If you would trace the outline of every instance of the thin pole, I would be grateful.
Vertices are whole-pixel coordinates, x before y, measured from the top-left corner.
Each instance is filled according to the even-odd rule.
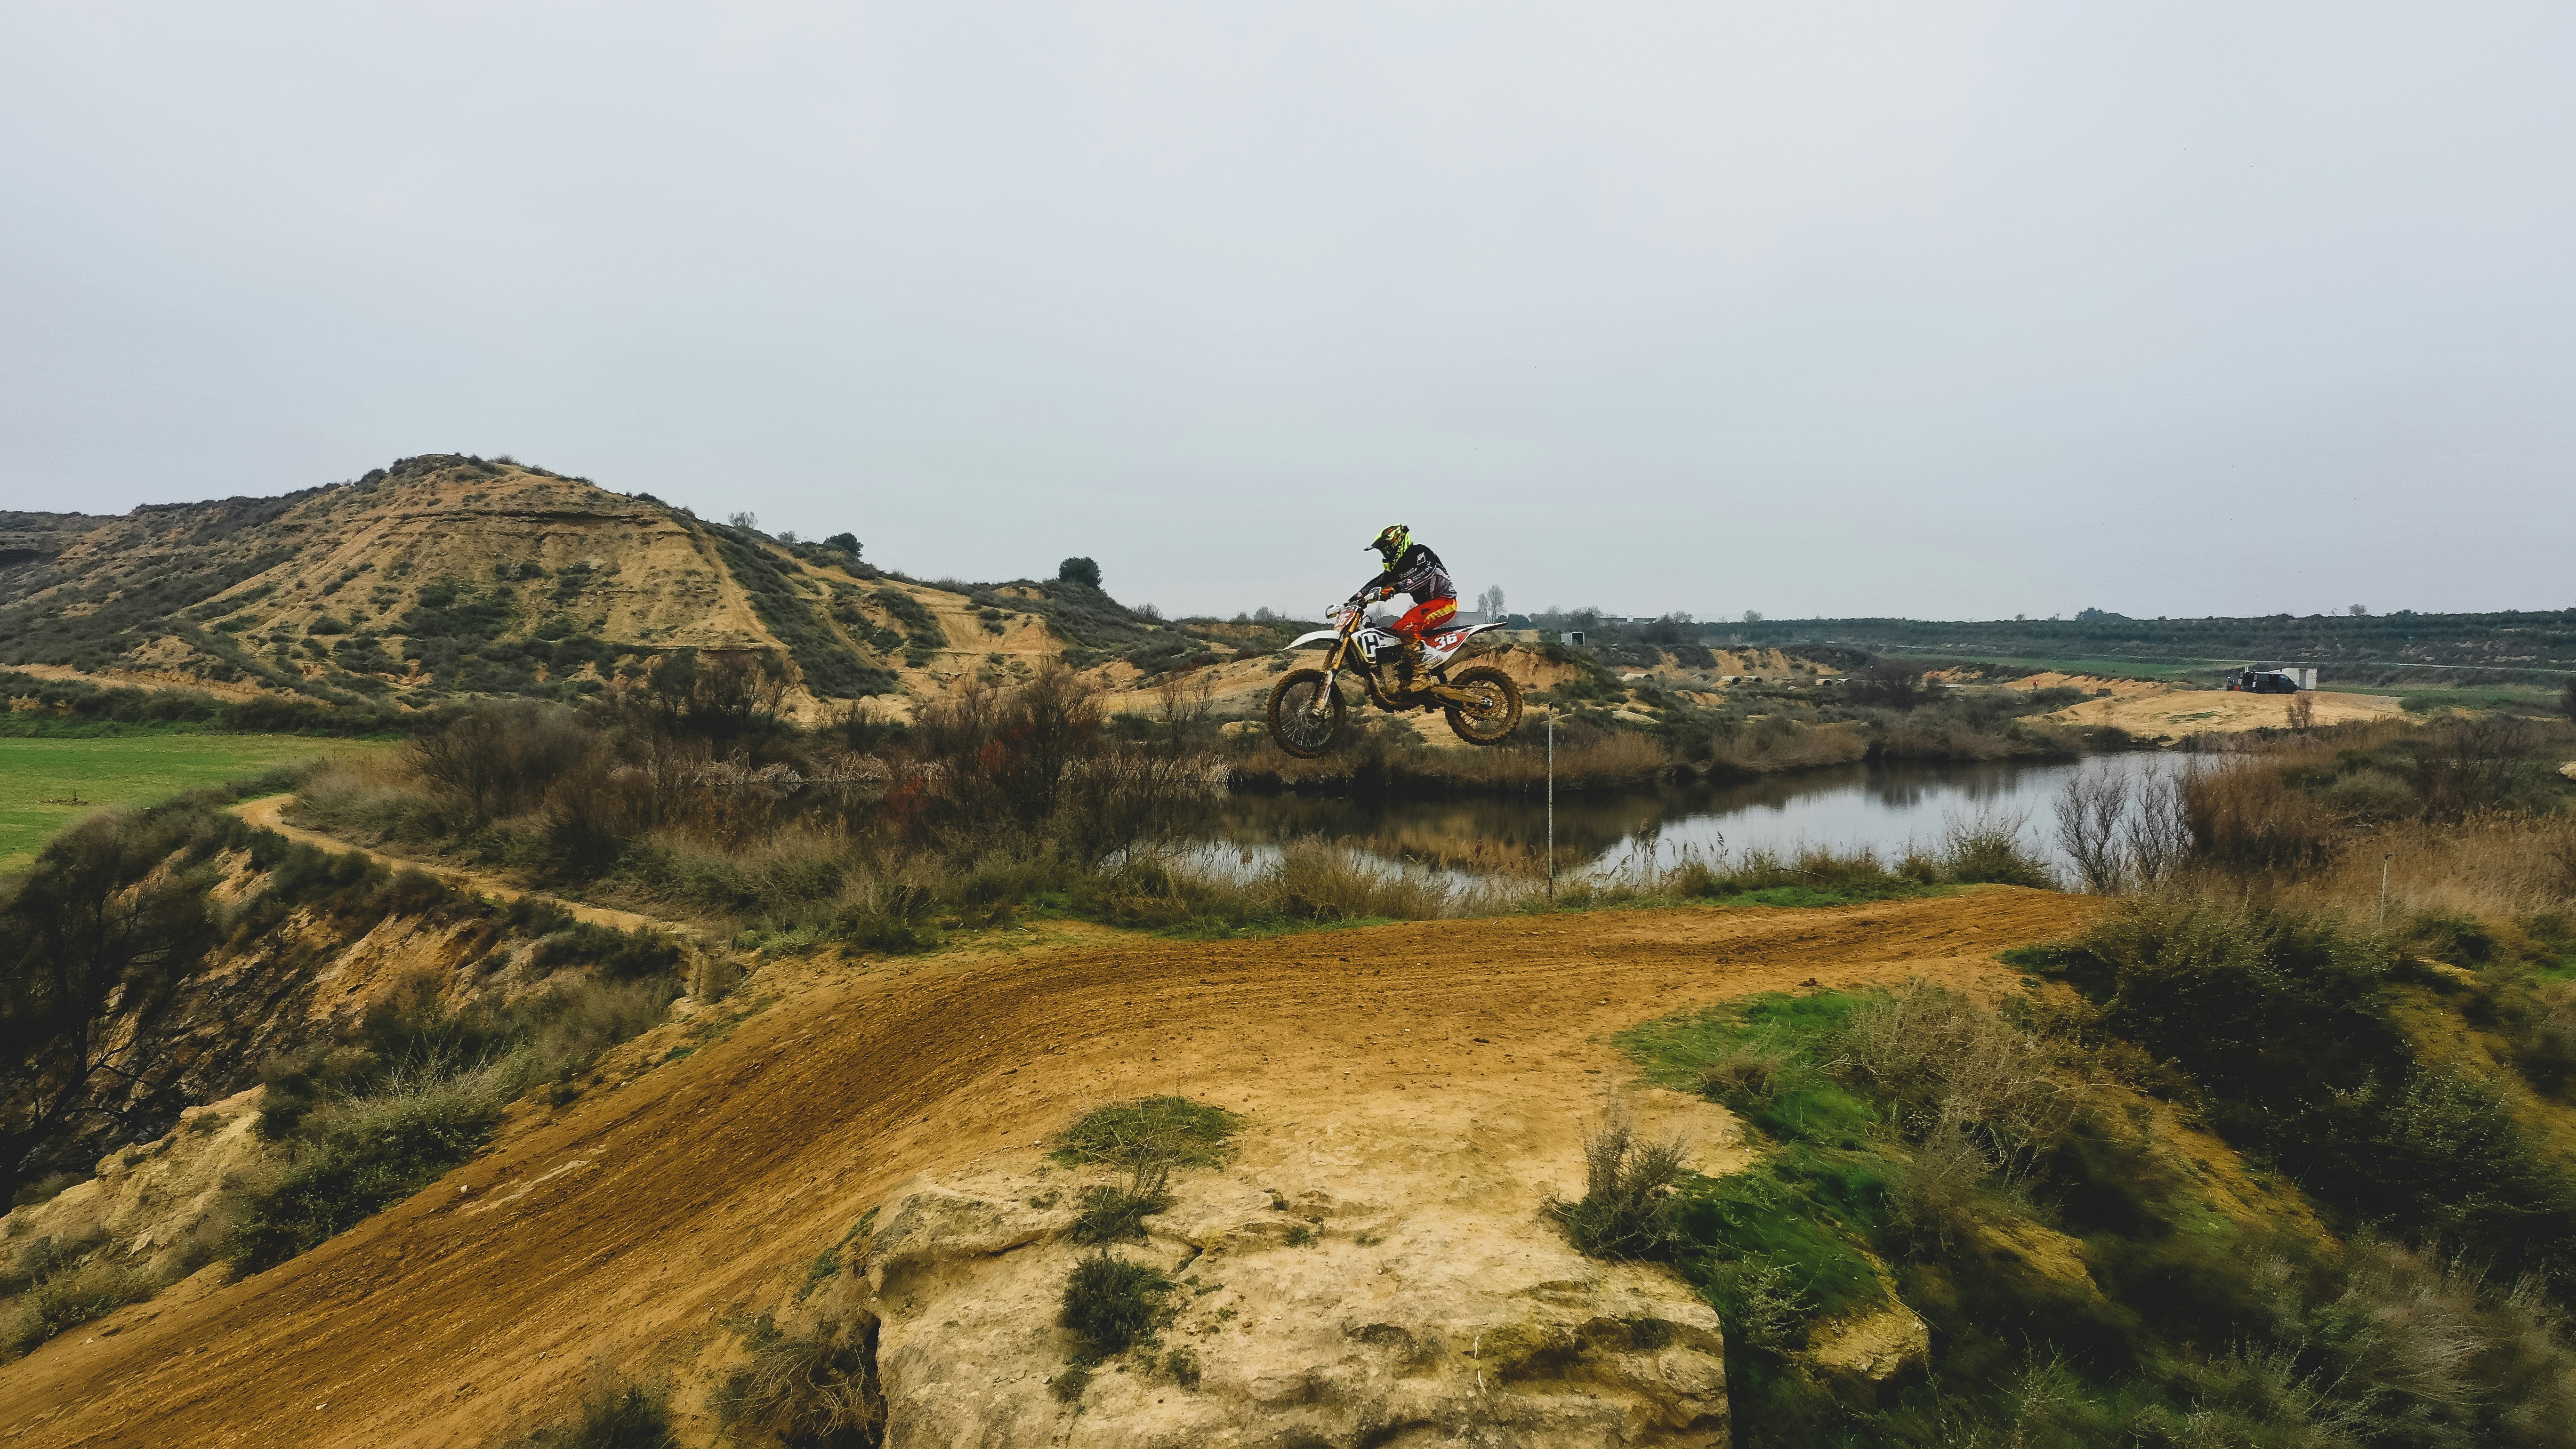
[[[2380,887],[2378,910],[2378,924],[2384,928],[2386,911],[2389,869],[2389,864],[2393,857],[2393,853],[2384,853],[2382,876]]]
[[[1548,896],[1552,902],[1555,896],[1555,876],[1553,856],[1553,710],[1551,706],[1546,717],[1546,859]]]

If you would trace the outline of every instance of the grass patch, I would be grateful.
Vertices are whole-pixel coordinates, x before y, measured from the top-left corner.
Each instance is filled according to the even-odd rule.
[[[497,1127],[513,1083],[500,1069],[448,1073],[426,1068],[398,1075],[374,1095],[322,1107],[306,1129],[319,1138],[316,1146],[275,1184],[245,1196],[226,1253],[245,1272],[259,1272],[307,1250],[388,1205],[414,1193],[473,1155]]]
[[[0,737],[0,872],[27,866],[43,844],[69,822],[102,807],[151,803],[191,790],[252,778],[296,761],[385,748],[381,743],[283,734],[152,734],[100,738]],[[47,803],[78,797],[80,805]]]
[[[159,1276],[137,1269],[91,1259],[36,1276],[17,1296],[14,1313],[0,1323],[0,1358],[18,1358],[67,1329],[99,1319],[119,1308],[151,1298],[165,1283]]]
[[[1157,1167],[1212,1167],[1222,1163],[1230,1150],[1232,1136],[1244,1125],[1241,1115],[1180,1096],[1158,1096],[1096,1108],[1059,1135],[1052,1157],[1067,1166],[1100,1165],[1135,1171]]]
[[[2344,1075],[2382,1039],[2308,1010],[2371,1011],[2375,972],[2309,927],[2231,919],[2204,932],[2154,915],[2098,929],[2095,944],[2020,952],[2013,962],[2121,1000],[2108,1012],[2010,1001],[2000,1013],[1919,982],[1894,992],[1766,995],[1636,1026],[1617,1038],[1653,1082],[1710,1095],[1754,1126],[1767,1146],[1754,1167],[1717,1180],[1684,1173],[1671,1186],[1662,1257],[1703,1291],[1723,1316],[1738,1445],[2551,1444],[2571,1395],[2545,1376],[2576,1369],[2559,1327],[2559,1319],[2537,1278],[2489,1282],[2468,1261],[2357,1234],[2346,1244],[2311,1236],[2295,1214],[2270,1223],[2206,1196],[2203,1173],[2152,1130],[2152,1110],[2118,1083],[2147,1081],[2225,1111],[2220,1095],[2252,1083],[2378,1114],[2374,1151],[2471,1206],[2511,1192],[2535,1208],[2548,1201],[2518,1165],[2492,1091],[2419,1065],[2386,1078]],[[1883,1304],[1890,1286],[1933,1330],[1930,1370],[1871,1386],[1841,1379],[1802,1356],[1824,1326]],[[2515,1230],[2547,1226],[2545,1211],[2508,1229],[2468,1214],[2425,1223],[2480,1259],[2516,1248]],[[2170,1021],[2165,1051],[2190,1046],[2198,1083],[2120,1035],[2131,1010],[2138,1030]],[[2403,1143],[2440,1141],[2459,1163],[2438,1171]],[[2051,1241],[2082,1270],[2046,1269],[2028,1249]],[[2256,979],[2234,985],[2206,978],[2234,961]]]

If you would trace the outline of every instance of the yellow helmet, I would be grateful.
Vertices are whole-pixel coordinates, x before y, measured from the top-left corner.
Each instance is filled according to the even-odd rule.
[[[1368,546],[1380,552],[1390,568],[1410,544],[1409,528],[1400,524],[1385,527]]]

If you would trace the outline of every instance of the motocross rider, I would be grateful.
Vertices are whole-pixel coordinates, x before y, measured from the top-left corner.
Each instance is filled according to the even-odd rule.
[[[1412,541],[1406,525],[1389,525],[1368,546],[1379,553],[1386,567],[1360,589],[1350,601],[1354,606],[1401,593],[1413,598],[1413,607],[1391,628],[1404,642],[1401,666],[1403,691],[1409,693],[1418,687],[1424,660],[1423,633],[1451,621],[1457,611],[1456,589],[1439,557],[1426,546]]]

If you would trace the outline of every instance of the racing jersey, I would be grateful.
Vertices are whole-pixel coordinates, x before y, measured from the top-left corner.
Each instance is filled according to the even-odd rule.
[[[1414,542],[1384,571],[1360,587],[1361,594],[1380,587],[1409,595],[1418,603],[1437,598],[1454,598],[1457,591],[1439,557],[1425,545]]]

